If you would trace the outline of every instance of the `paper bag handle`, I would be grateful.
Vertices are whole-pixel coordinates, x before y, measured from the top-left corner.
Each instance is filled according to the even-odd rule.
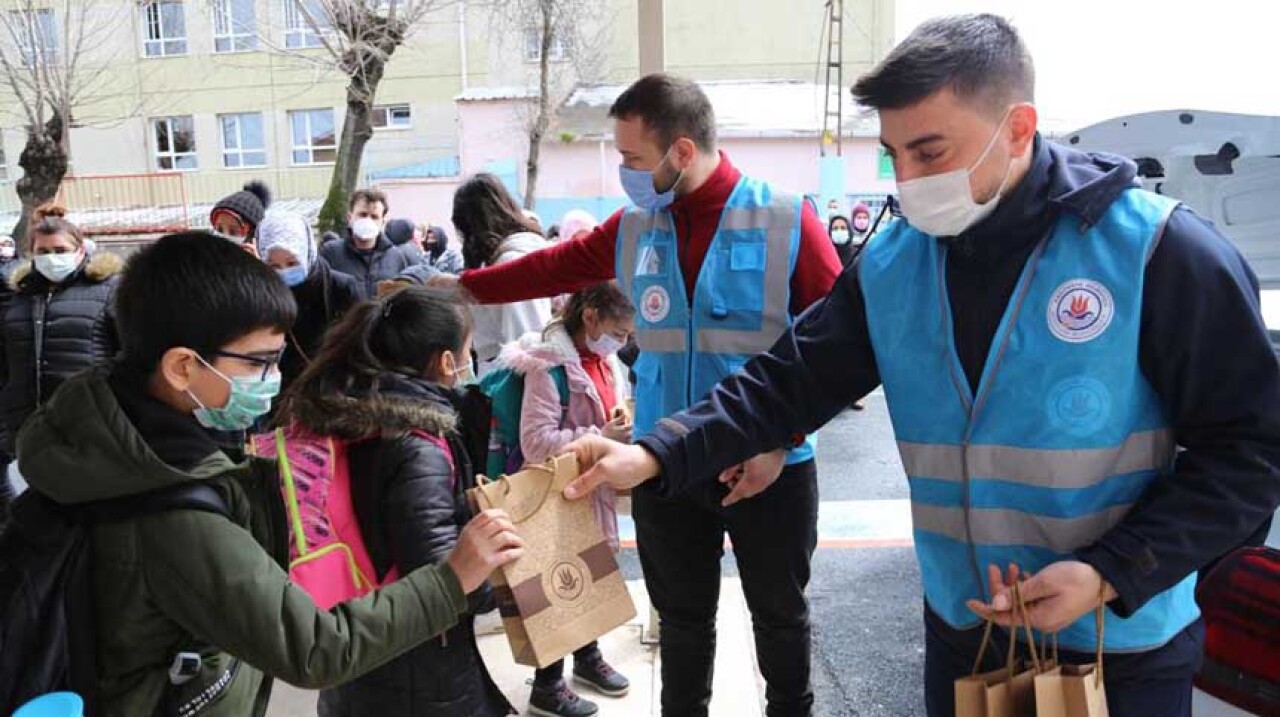
[[[1013,595],[1024,629],[1035,673],[1039,674],[1043,671],[1040,656],[1037,652],[1037,644],[1030,623],[1026,606],[1019,585],[1019,581],[1015,580],[1013,586]],[[1016,626],[1010,636],[1011,642],[1016,642]]]
[[[536,505],[524,516],[511,516],[512,523],[516,525],[523,523],[539,512],[552,492],[558,488],[563,489],[566,484],[564,481],[557,481],[558,474],[554,467],[558,461],[568,459],[577,460],[572,454],[550,459],[545,464],[528,464],[522,470],[534,470],[548,472],[552,478],[546,482],[546,488]],[[496,481],[483,476],[477,476],[478,485],[485,486],[497,483],[502,487],[504,496],[510,494],[510,484],[508,475],[503,474]]]
[[[1097,640],[1095,675],[1095,686],[1101,686],[1103,679],[1103,664],[1105,629],[1105,582],[1101,582],[1099,592],[1099,603],[1095,613]]]

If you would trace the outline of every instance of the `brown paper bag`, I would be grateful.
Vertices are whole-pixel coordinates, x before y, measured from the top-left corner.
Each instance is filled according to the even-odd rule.
[[[544,668],[632,619],[637,614],[614,556],[596,520],[590,500],[568,501],[561,494],[567,484],[578,477],[577,457],[568,453],[538,466],[528,466],[518,474],[483,483],[469,492],[476,509],[502,508],[509,514],[526,545],[524,557],[495,573],[491,580],[499,599],[499,609],[516,663]]]
[[[956,717],[1037,717],[1035,682],[1044,669],[1034,638],[1026,618],[1026,613],[1019,589],[1015,583],[1014,594],[1026,632],[1030,662],[1015,660],[1017,642],[1016,627],[1011,631],[1005,668],[983,673],[978,672],[990,642],[994,622],[988,619],[979,652],[970,676],[958,679],[954,684]]]
[[[1065,665],[1056,667],[1035,678],[1035,697],[1037,717],[1109,717],[1103,671],[1104,621],[1104,609],[1101,602],[1095,613],[1097,628],[1097,651],[1095,665]]]

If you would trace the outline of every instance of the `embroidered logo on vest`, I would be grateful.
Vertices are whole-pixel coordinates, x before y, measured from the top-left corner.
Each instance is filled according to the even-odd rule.
[[[650,323],[658,323],[664,320],[668,315],[671,307],[669,294],[663,286],[652,286],[644,291],[641,301],[641,311],[644,319]]]
[[[1086,279],[1073,279],[1062,284],[1054,292],[1048,305],[1047,324],[1055,337],[1069,343],[1085,343],[1093,340],[1105,332],[1114,317],[1115,309],[1113,296],[1105,286],[1098,282]]]

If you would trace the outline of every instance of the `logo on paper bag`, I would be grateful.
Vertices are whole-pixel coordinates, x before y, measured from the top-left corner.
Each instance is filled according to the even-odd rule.
[[[588,580],[582,567],[574,562],[564,561],[557,564],[545,574],[550,590],[557,600],[563,603],[573,603],[582,598],[586,590]]]
[[[1085,343],[1098,337],[1108,328],[1114,316],[1114,299],[1108,288],[1096,281],[1085,279],[1074,279],[1061,284],[1051,297],[1048,308],[1047,323],[1054,336],[1068,343]]]

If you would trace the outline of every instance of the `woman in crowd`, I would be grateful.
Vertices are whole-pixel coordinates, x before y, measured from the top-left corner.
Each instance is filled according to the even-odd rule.
[[[527,461],[537,464],[562,453],[570,442],[586,435],[601,435],[620,442],[630,442],[632,427],[627,401],[630,386],[616,354],[635,331],[635,309],[615,282],[604,282],[570,295],[562,316],[549,323],[543,332],[531,334],[505,348],[498,363],[525,376],[520,428],[522,453]],[[536,671],[529,712],[547,717],[582,717],[597,714],[597,705],[578,696],[564,680],[564,661]],[[606,696],[619,697],[627,693],[630,682],[607,663],[595,641],[574,653],[574,680]],[[594,492],[592,499],[597,520],[615,553],[619,548],[614,492],[606,487]]]
[[[549,246],[537,226],[519,206],[498,178],[490,174],[478,174],[462,185],[455,194],[452,221],[462,236],[465,267],[472,269],[504,263]],[[491,361],[498,356],[502,346],[532,331],[540,331],[551,319],[551,301],[546,298],[496,306],[478,306],[471,308],[475,322],[475,350],[480,363],[480,375],[487,373]]]
[[[210,214],[210,224],[215,232],[236,240],[248,253],[256,253],[255,236],[272,199],[271,193],[267,185],[259,180],[252,180],[243,185],[243,189],[225,197],[216,203]]]
[[[14,294],[4,315],[0,361],[0,408],[3,419],[5,453],[12,456],[18,431],[34,411],[71,375],[115,356],[119,348],[112,303],[123,261],[109,251],[86,252],[86,238],[80,229],[66,219],[66,209],[56,205],[46,205],[35,210],[28,233],[33,258],[17,267],[9,278]]]
[[[829,236],[840,260],[842,266],[847,267],[852,260],[855,252],[855,246],[852,241],[852,235],[848,218],[842,215],[835,215],[829,221]]]
[[[318,353],[325,333],[352,306],[360,300],[359,287],[354,278],[331,269],[318,255],[311,227],[300,214],[275,209],[266,214],[256,232],[257,253],[281,278],[290,288],[298,305],[298,316],[287,338],[286,349],[280,363],[282,390],[286,390]]]
[[[443,226],[420,224],[419,229],[423,236],[423,248],[427,261],[437,270],[444,273],[456,275],[461,273],[464,269],[464,261],[460,252],[451,246],[448,233]]]
[[[406,287],[354,307],[330,333],[319,356],[295,384],[282,407],[279,421],[296,429],[347,442],[352,504],[378,582],[446,559],[470,515],[464,492],[475,484],[474,472],[461,436],[458,387],[470,380],[471,323],[468,312],[451,297],[426,287]],[[353,682],[321,693],[319,708],[320,717],[355,717],[359,715],[419,715],[434,717],[493,717],[515,713],[487,672],[477,648],[472,618],[465,615],[454,629]],[[486,585],[469,597],[472,616],[495,608],[492,590]]]

